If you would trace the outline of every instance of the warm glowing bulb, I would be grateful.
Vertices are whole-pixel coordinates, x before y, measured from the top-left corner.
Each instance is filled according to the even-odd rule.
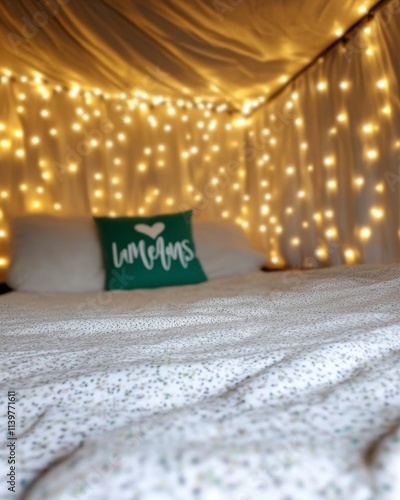
[[[371,134],[373,132],[374,128],[372,124],[365,124],[362,129],[364,133],[369,134]]]
[[[261,208],[261,214],[264,215],[268,215],[270,210],[269,206],[267,205],[262,205]]]
[[[371,236],[372,232],[370,228],[368,227],[364,227],[360,229],[360,238],[364,241],[368,241]]]
[[[373,218],[378,220],[383,218],[384,214],[384,210],[378,207],[373,207],[370,212]]]
[[[295,171],[295,168],[291,166],[290,166],[286,168],[286,171],[287,175],[293,175]]]
[[[333,156],[327,156],[329,157],[325,157],[323,161],[324,165],[328,166],[332,166],[334,164],[335,160]]]
[[[367,157],[370,159],[376,159],[378,156],[378,152],[375,150],[369,150],[367,153]]]
[[[331,210],[326,210],[325,213],[325,217],[329,219],[333,218],[334,216],[334,212]]]
[[[299,246],[300,244],[300,238],[294,237],[296,238],[292,238],[291,241],[291,245],[294,246]]]
[[[327,88],[327,86],[326,82],[319,82],[317,85],[317,90],[322,91],[326,90]]]
[[[37,136],[33,136],[31,139],[31,143],[32,145],[36,145],[40,143],[40,138]]]
[[[314,213],[313,215],[313,219],[318,222],[319,222],[323,219],[322,218],[321,214],[317,212],[318,213]]]
[[[346,262],[346,263],[350,264],[355,262],[356,258],[356,254],[354,250],[352,249],[345,249],[344,254]]]
[[[325,232],[325,236],[329,239],[333,239],[337,237],[337,229],[334,227],[330,227],[332,228],[328,228]]]
[[[324,247],[317,247],[314,253],[318,260],[325,260],[327,259],[329,255],[327,249]]]
[[[365,181],[363,177],[360,176],[355,179],[355,184],[359,187],[363,186]]]
[[[347,90],[349,87],[349,83],[346,81],[342,81],[341,83],[340,81],[339,87],[343,90]]]
[[[386,79],[383,79],[379,80],[376,84],[378,88],[383,89],[387,87],[387,81]]]

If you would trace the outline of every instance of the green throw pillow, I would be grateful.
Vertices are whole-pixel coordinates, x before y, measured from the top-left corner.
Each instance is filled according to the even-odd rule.
[[[105,261],[107,278],[106,289],[132,289],[194,284],[206,281],[207,278],[196,255],[191,224],[192,211],[182,213],[163,215],[151,217],[129,217],[113,218],[99,217],[95,218],[100,234]]]

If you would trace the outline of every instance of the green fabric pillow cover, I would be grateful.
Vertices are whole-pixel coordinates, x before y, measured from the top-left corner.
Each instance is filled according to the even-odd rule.
[[[159,287],[203,283],[207,278],[196,255],[191,223],[192,211],[182,213],[162,215],[150,217],[124,217],[118,218],[96,217],[95,219],[100,235],[106,267],[106,290],[122,289],[155,288]]]

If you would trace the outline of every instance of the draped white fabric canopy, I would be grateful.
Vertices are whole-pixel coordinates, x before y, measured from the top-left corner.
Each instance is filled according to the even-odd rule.
[[[369,23],[349,35],[346,47],[339,45],[292,83],[282,94],[268,104],[262,102],[289,77],[315,57],[373,4],[365,1],[280,1],[230,0],[225,2],[133,1],[106,0],[79,2],[71,0],[9,1],[0,4],[1,60],[0,76],[0,270],[5,271],[9,261],[8,219],[29,212],[50,212],[56,214],[148,215],[193,207],[197,218],[227,217],[242,225],[271,265],[290,264],[312,266],[360,262],[388,262],[400,260],[399,238],[400,124],[398,48],[400,23],[400,1],[387,1]],[[225,112],[227,105],[250,111],[249,98],[260,108],[251,115]]]
[[[34,69],[51,80],[69,86],[74,82],[85,88],[100,88],[107,92],[141,89],[152,94],[179,97],[183,96],[223,99],[241,106],[244,99],[266,95],[282,85],[283,81],[307,64],[366,12],[377,1],[371,0],[253,0],[81,0],[27,0],[21,1],[3,0],[0,5],[0,24],[2,55],[2,64],[19,74],[30,74]]]

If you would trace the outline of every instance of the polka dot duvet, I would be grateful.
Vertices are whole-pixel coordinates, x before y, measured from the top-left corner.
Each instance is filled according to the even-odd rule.
[[[317,500],[399,500],[400,494],[400,265],[344,267],[308,272],[260,273],[222,279],[191,286],[145,290],[50,295],[13,292],[0,298],[2,406],[1,415],[0,498],[124,500]],[[10,462],[11,450],[15,455],[15,469]]]

